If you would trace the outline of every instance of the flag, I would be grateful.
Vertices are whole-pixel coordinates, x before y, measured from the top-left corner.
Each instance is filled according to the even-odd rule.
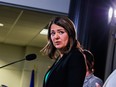
[[[30,87],[34,87],[34,70],[32,70],[30,83]]]

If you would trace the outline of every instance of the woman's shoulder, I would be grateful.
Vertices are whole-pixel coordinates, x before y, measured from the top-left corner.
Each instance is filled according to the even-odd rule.
[[[75,55],[79,55],[83,56],[83,52],[77,48],[74,49],[70,52],[73,52],[71,53]]]
[[[93,75],[93,79],[92,77],[91,82],[95,84],[96,83],[97,83],[102,86],[103,84],[102,78],[101,80],[99,77]]]
[[[74,60],[79,62],[79,59],[81,61],[85,61],[83,53],[77,48],[76,48],[72,50],[71,51],[68,56],[69,56],[70,61],[71,60]]]
[[[98,81],[102,82],[102,81],[99,77],[95,76],[94,77],[96,81]]]

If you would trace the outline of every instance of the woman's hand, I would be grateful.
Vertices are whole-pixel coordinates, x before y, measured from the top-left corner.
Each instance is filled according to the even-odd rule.
[[[95,83],[96,87],[102,87],[97,83]]]

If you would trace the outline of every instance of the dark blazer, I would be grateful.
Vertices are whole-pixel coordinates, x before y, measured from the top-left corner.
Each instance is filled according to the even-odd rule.
[[[56,63],[56,61],[48,71],[45,76],[46,76],[48,72],[50,72],[48,76],[48,78],[46,82],[45,81],[45,77],[44,80],[43,87],[82,87],[83,85],[84,80],[86,72],[86,68],[85,61],[83,54],[76,48],[70,51],[70,53],[62,55],[64,56]]]

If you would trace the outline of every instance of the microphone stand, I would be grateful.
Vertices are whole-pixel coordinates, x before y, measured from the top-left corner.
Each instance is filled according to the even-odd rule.
[[[16,63],[19,62],[26,60],[29,61],[36,59],[36,54],[30,54],[28,55],[23,59],[15,61],[5,65],[1,66],[0,69],[5,67]]]
[[[25,57],[24,59],[18,60],[5,65],[1,66],[0,69],[5,67],[16,63],[19,62],[26,60]]]

